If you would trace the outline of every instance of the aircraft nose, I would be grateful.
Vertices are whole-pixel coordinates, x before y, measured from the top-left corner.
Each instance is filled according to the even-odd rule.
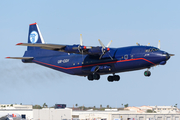
[[[165,53],[166,59],[166,60],[170,59],[171,56],[175,56],[175,54],[173,54]]]
[[[166,52],[162,52],[162,56],[165,57],[166,61],[170,59],[170,54]]]
[[[169,60],[170,56],[169,53],[166,53],[166,60]]]

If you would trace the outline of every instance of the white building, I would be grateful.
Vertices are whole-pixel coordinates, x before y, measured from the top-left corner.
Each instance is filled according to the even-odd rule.
[[[8,113],[6,114],[11,113],[16,113],[20,115],[21,117],[22,115],[26,117],[27,120],[32,120],[33,118],[33,110],[32,105],[21,105],[7,104],[1,104],[0,107],[0,113]]]
[[[138,113],[145,113],[148,111],[146,110],[151,110],[156,113],[178,113],[179,111],[180,110],[176,107],[170,106],[143,106],[139,107],[128,107],[123,109],[130,110],[132,111],[133,110],[137,112]]]
[[[45,108],[41,109],[33,109],[33,120],[71,120],[72,118],[72,109],[64,108],[66,109],[60,109],[48,108]]]

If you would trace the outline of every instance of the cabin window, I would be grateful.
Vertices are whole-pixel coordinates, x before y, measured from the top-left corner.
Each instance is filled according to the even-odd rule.
[[[131,59],[133,59],[133,55],[131,55]]]
[[[128,59],[128,55],[124,55],[124,59]]]
[[[72,64],[75,65],[75,63]]]

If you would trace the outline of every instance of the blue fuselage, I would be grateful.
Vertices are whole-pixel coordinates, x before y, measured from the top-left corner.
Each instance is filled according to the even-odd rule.
[[[25,52],[24,57],[34,57],[34,59],[30,61],[28,60],[23,60],[23,62],[31,62],[39,64],[59,71],[74,75],[85,76],[86,76],[91,73],[95,72],[101,75],[129,71],[137,70],[147,68],[149,68],[153,66],[161,64],[162,65],[166,63],[166,62],[170,57],[168,53],[164,51],[162,51],[157,48],[149,46],[129,46],[131,47],[114,48],[110,48],[110,52],[106,53],[100,60],[98,55],[81,54],[69,53],[62,52],[58,51],[47,50],[43,49],[39,49],[38,51],[34,50],[30,50]]]

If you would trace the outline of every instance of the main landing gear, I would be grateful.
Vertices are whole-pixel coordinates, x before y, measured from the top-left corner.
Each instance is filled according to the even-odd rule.
[[[94,74],[89,74],[87,77],[89,81],[98,80],[100,79],[100,75],[96,73],[92,73]],[[118,75],[114,75],[113,73],[113,76],[108,76],[107,80],[110,82],[117,81],[121,80],[120,79],[120,76]]]
[[[100,79],[100,75],[96,73],[92,74],[89,74],[88,76],[88,80],[92,81],[93,80],[99,80]]]
[[[144,75],[147,77],[149,77],[151,74],[152,73],[148,70],[144,72]]]
[[[118,75],[114,75],[112,76],[108,76],[108,78],[107,78],[109,82],[118,81],[120,80],[120,76]]]

